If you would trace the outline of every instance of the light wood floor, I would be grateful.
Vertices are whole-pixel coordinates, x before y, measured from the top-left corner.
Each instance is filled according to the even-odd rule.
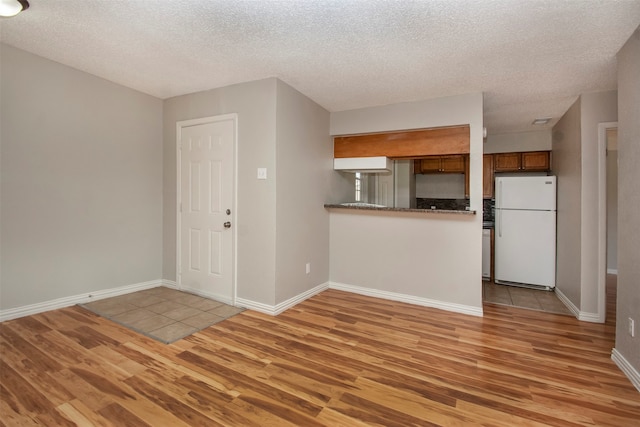
[[[640,394],[610,359],[614,329],[613,321],[604,325],[579,322],[573,317],[487,304],[484,318],[457,314],[330,290],[323,292],[275,318],[249,310],[168,346],[130,331],[77,306],[5,322],[0,325],[1,379],[0,425],[97,426],[361,426],[368,425],[401,426],[463,426],[476,425],[499,426],[640,426]]]

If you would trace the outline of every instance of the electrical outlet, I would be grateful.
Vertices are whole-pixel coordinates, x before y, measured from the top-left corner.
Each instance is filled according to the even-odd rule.
[[[635,324],[634,319],[633,319],[629,317],[628,320],[628,331],[630,336],[633,337],[635,336]]]
[[[310,274],[311,266],[311,264],[310,263],[306,263],[306,274]]]
[[[257,171],[257,179],[262,180],[266,180],[267,178],[267,169],[265,168],[258,168]]]

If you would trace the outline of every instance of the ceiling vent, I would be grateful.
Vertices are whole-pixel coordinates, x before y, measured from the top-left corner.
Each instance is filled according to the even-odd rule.
[[[550,116],[546,118],[537,118],[533,120],[532,124],[535,125],[544,125],[548,124],[551,120]]]

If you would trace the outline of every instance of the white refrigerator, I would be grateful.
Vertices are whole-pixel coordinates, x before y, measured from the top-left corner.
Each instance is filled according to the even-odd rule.
[[[495,282],[509,285],[541,287],[549,289],[556,287],[556,176],[532,176],[514,177],[499,177],[495,181]]]

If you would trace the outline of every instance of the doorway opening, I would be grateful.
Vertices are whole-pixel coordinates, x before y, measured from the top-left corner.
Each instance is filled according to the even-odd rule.
[[[604,122],[598,124],[598,218],[598,321],[604,323],[606,319],[606,313],[607,297],[606,292],[607,274],[617,274],[617,170],[618,151],[617,146],[617,122]]]

